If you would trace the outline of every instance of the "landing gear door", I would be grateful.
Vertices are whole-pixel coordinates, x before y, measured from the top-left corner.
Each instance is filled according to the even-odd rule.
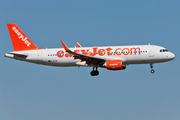
[[[154,46],[153,48],[150,44],[149,46],[149,57],[154,57]]]

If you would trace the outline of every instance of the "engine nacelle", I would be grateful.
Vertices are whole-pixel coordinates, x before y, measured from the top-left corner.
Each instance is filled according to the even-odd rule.
[[[122,70],[126,69],[126,65],[121,63],[123,62],[120,60],[109,60],[111,61],[106,61],[104,65],[108,70]]]

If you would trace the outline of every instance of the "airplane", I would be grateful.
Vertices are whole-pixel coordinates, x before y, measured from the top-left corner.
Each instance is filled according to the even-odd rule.
[[[8,23],[7,25],[12,43],[14,50],[15,51],[11,52],[5,53],[5,57],[28,62],[34,63],[51,66],[65,67],[76,66],[81,67],[79,66],[87,67],[91,67],[94,69],[89,73],[93,76],[97,76],[99,74],[98,67],[105,68],[108,70],[125,70],[127,65],[134,64],[150,64],[151,72],[152,73],[154,73],[153,64],[156,63],[166,62],[174,59],[175,55],[171,52],[170,52],[165,48],[160,46],[154,45],[142,45],[120,46],[115,46],[93,47],[82,47],[76,40],[77,47],[72,48],[68,48],[67,46],[62,40],[60,41],[63,47],[64,48],[43,49],[36,46],[23,32],[15,23]]]

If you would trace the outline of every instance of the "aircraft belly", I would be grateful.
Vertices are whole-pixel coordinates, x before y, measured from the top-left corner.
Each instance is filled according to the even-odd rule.
[[[155,59],[149,59],[151,58],[145,59],[146,58],[142,59],[134,59],[125,61],[124,65],[125,64],[144,64],[157,63],[165,62],[168,60],[161,59],[157,59],[153,58]]]

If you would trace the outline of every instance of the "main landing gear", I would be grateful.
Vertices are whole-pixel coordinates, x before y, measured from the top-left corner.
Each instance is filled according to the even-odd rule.
[[[99,75],[99,71],[97,69],[99,67],[93,67],[93,70],[92,70],[90,74],[92,75],[90,76],[95,76]],[[94,68],[96,68],[96,69],[95,71]]]
[[[153,68],[153,64],[151,62],[150,66],[151,68],[151,72],[152,74],[156,72],[155,71]]]

